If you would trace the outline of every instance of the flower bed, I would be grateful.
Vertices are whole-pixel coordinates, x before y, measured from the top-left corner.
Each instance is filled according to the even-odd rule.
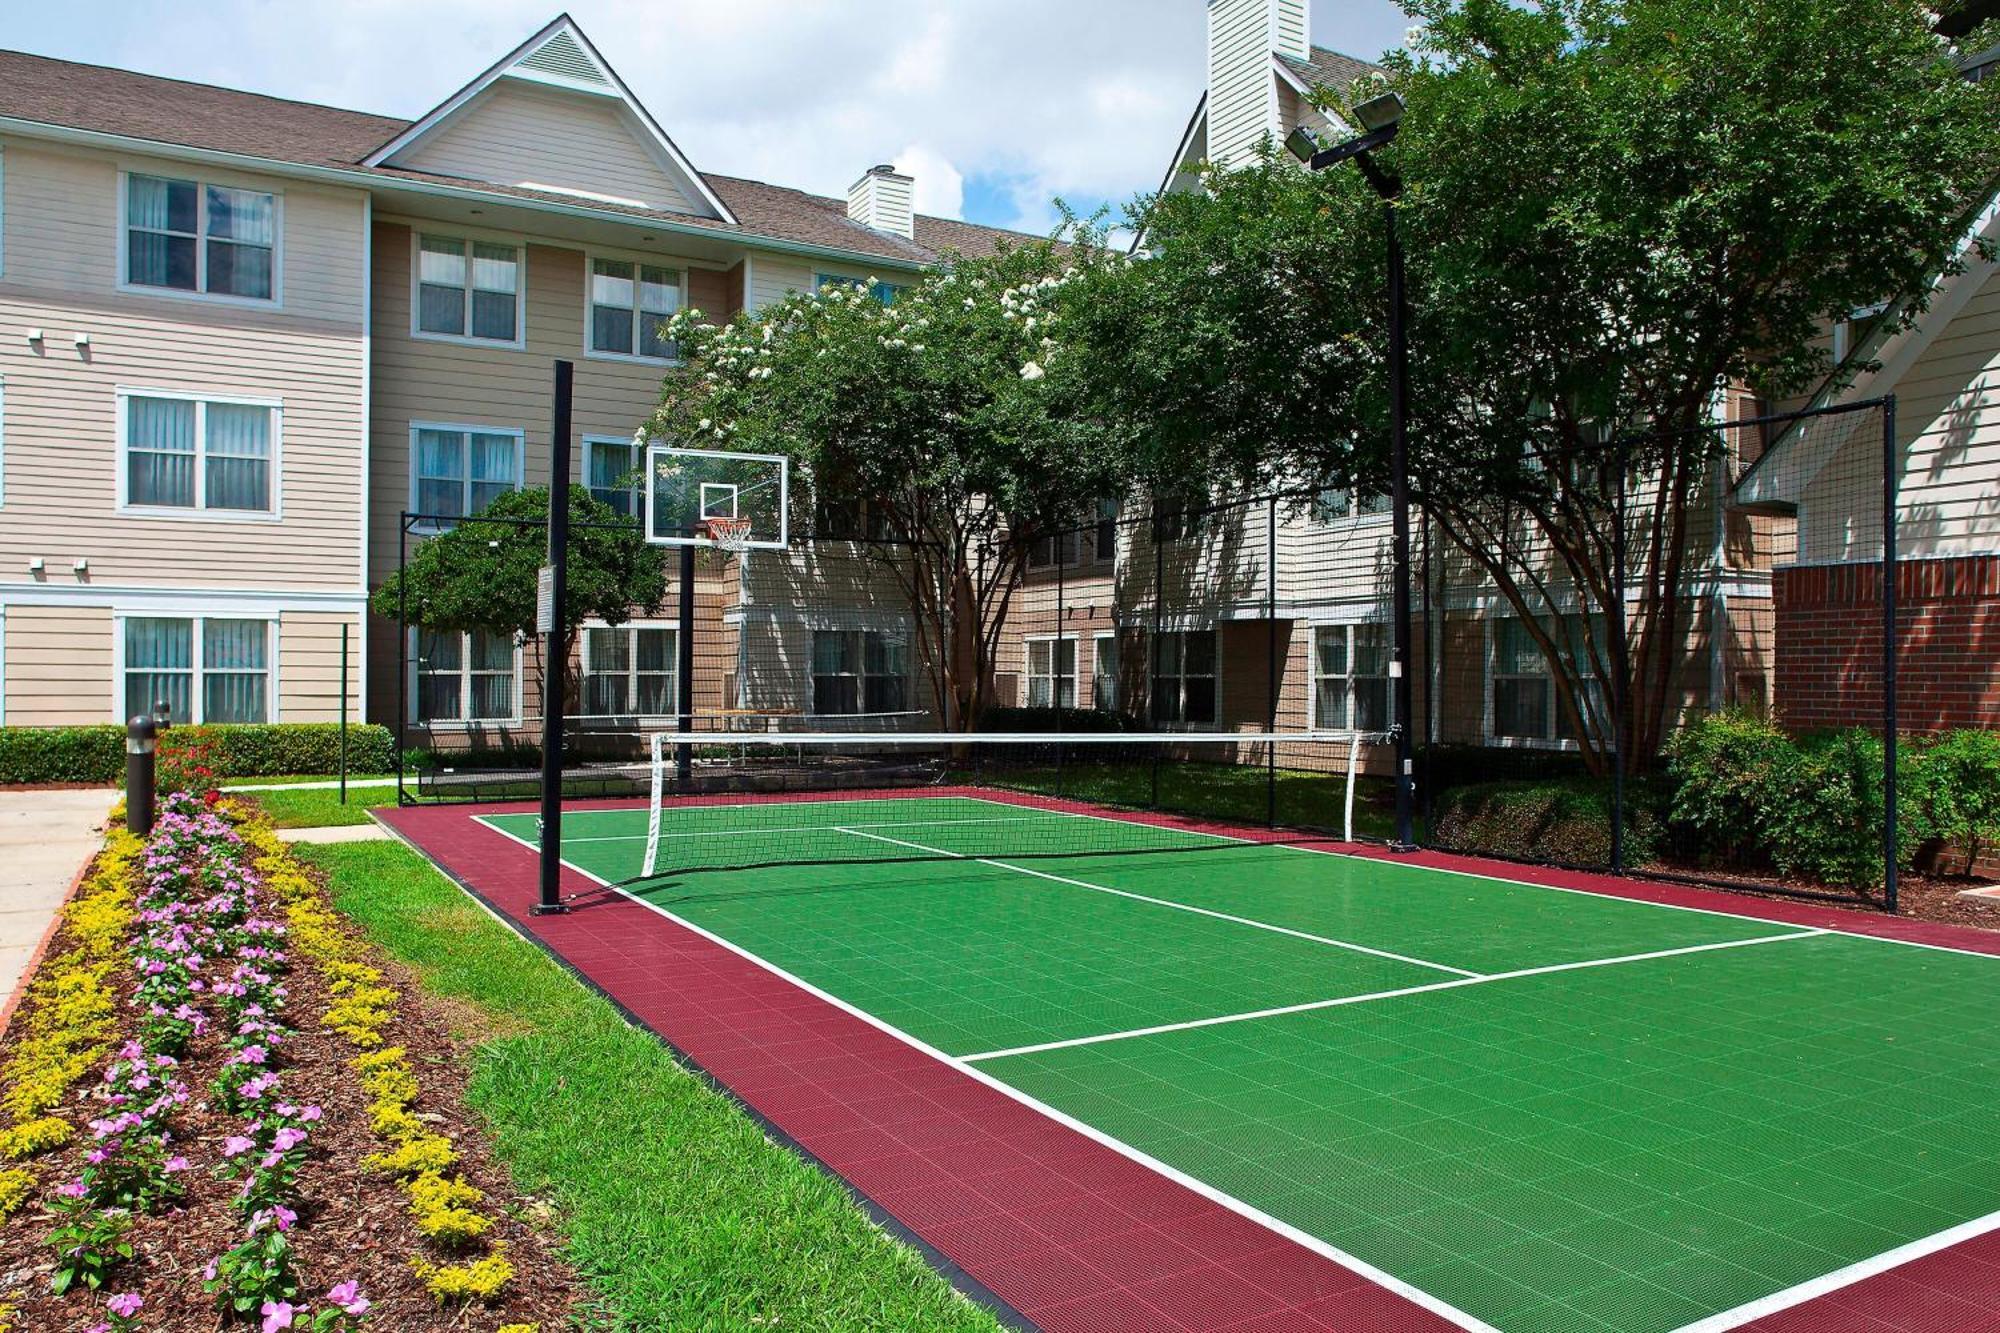
[[[172,797],[148,843],[114,832],[73,904],[0,1058],[0,1152],[14,1161],[0,1172],[0,1328],[104,1330],[283,1329],[526,1329],[559,1324],[573,1294],[549,1237],[522,1219],[542,1212],[516,1199],[461,1111],[448,1037],[373,960],[267,825],[230,807]]]

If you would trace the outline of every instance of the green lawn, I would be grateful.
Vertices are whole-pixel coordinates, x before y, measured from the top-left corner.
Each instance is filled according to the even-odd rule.
[[[350,784],[347,802],[342,804],[338,788],[318,788],[298,790],[272,790],[240,794],[249,796],[262,806],[277,828],[292,828],[366,824],[370,822],[369,810],[396,804],[395,786],[355,786]],[[316,779],[303,777],[250,780],[240,785],[264,787],[282,783],[312,781]]]
[[[912,1251],[877,1230],[838,1183],[770,1141],[737,1107],[681,1068],[654,1037],[627,1024],[611,1006],[493,919],[412,851],[396,842],[300,847],[300,854],[328,871],[334,902],[390,954],[415,968],[427,992],[469,1005],[472,1026],[487,1025],[474,1051],[468,1102],[484,1117],[520,1188],[555,1201],[569,1240],[568,1256],[595,1292],[590,1326],[616,1329],[991,1330],[997,1322],[958,1295]]]

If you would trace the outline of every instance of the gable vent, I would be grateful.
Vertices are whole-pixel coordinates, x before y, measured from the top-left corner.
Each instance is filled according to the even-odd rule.
[[[609,88],[610,82],[594,61],[586,53],[572,35],[566,32],[558,32],[535,51],[517,62],[516,69],[529,70],[571,81]]]

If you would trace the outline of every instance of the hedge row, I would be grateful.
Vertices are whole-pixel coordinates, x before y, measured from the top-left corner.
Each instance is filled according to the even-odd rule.
[[[338,772],[340,764],[340,728],[334,723],[282,723],[259,725],[175,726],[161,740],[162,753],[170,755],[201,747],[218,777],[230,778]],[[123,780],[125,761],[123,726],[107,725],[52,728],[0,728],[0,784],[113,783]],[[385,772],[395,768],[394,738],[388,727],[356,723],[348,728],[348,769],[353,772]]]
[[[1515,858],[1589,866],[1611,863],[1611,796],[1609,784],[1595,779],[1571,777],[1534,780],[1485,782],[1452,788],[1439,794],[1432,816],[1432,841],[1439,847],[1496,854]],[[1663,839],[1659,790],[1636,780],[1627,786],[1624,854],[1628,864],[1641,864],[1656,857]]]

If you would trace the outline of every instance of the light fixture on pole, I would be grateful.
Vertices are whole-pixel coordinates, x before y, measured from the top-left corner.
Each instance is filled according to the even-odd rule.
[[[1398,134],[1405,104],[1396,92],[1383,92],[1352,107],[1352,115],[1366,133],[1328,148],[1308,126],[1298,126],[1286,139],[1287,148],[1313,171],[1321,171],[1352,159],[1384,202],[1389,320],[1390,461],[1393,558],[1393,659],[1391,663],[1395,749],[1395,850],[1414,850],[1412,647],[1407,429],[1406,424],[1408,347],[1403,253],[1397,229],[1397,202],[1403,190],[1399,176],[1373,159],[1372,152],[1390,143]]]

